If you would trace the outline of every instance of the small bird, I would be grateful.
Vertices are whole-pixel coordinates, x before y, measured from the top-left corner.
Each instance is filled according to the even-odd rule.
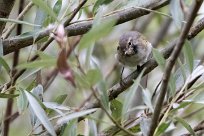
[[[119,45],[117,48],[117,53],[115,56],[118,61],[122,64],[124,65],[122,66],[137,67],[135,66],[139,67],[145,63],[150,57],[150,55],[152,51],[152,46],[150,42],[149,43],[143,35],[136,31],[130,31],[125,33],[120,37],[119,41]],[[123,67],[121,75],[122,75],[124,68],[125,67]]]
[[[150,56],[152,50],[152,46],[151,43],[146,40],[144,36],[138,32],[134,31],[130,31],[125,33],[120,37],[119,42],[119,46],[117,47],[117,51],[116,58],[119,62],[125,66],[133,67],[137,66],[141,66],[142,65],[147,61]]]

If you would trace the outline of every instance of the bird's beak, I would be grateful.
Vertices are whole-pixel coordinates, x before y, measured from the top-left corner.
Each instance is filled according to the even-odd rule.
[[[131,56],[135,54],[135,53],[132,47],[128,48],[125,52],[126,57],[127,56]]]

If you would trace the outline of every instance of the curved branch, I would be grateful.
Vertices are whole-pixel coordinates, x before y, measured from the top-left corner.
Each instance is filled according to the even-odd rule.
[[[35,41],[38,41],[44,37],[49,35],[49,34],[52,30],[51,28],[47,29],[44,30],[35,35],[30,35],[22,37],[17,36],[9,39],[3,40],[3,44],[4,54],[5,55],[14,51],[31,45],[35,38]],[[133,7],[131,8],[125,9],[121,11],[119,11],[107,16],[106,14],[103,19],[105,20],[109,18],[116,18],[117,20],[117,24],[115,25],[121,24],[128,21],[132,20],[150,13],[150,12],[143,9],[138,9]],[[65,28],[68,33],[68,36],[72,36],[81,35],[87,32],[92,26],[93,20],[88,20],[90,21],[85,21],[77,23],[73,23]],[[155,0],[157,1],[152,1],[143,6],[145,8],[152,9],[150,10],[155,10],[165,6],[166,5],[168,5],[169,1],[170,0]],[[37,35],[37,39],[36,37]]]

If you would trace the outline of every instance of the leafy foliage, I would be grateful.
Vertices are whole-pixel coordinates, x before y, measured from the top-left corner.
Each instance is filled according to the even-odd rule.
[[[152,122],[152,117],[155,112],[156,101],[160,92],[154,90],[159,81],[166,80],[161,78],[165,71],[166,65],[169,60],[168,58],[171,53],[169,49],[174,41],[178,42],[178,38],[189,14],[188,12],[193,2],[188,0],[174,0],[169,3],[164,1],[134,0],[125,1],[123,0],[91,0],[87,1],[81,0],[33,0],[30,7],[25,6],[23,18],[19,19],[12,19],[9,17],[16,18],[18,6],[23,4],[16,4],[11,14],[8,18],[0,18],[0,22],[7,22],[6,26],[1,34],[3,38],[0,41],[0,98],[2,119],[0,125],[9,124],[8,135],[40,135],[81,136],[88,135],[92,136],[99,135],[129,135],[130,132],[136,135],[148,135],[149,129]],[[164,103],[160,103],[162,106],[158,124],[154,136],[165,135],[170,132],[172,135],[184,133],[196,135],[198,131],[194,128],[198,127],[197,120],[201,120],[199,115],[203,114],[204,95],[203,90],[204,86],[203,77],[204,72],[203,59],[203,36],[202,32],[193,39],[185,41],[181,55],[177,58],[177,62],[174,66],[168,82],[167,92]],[[158,39],[158,46],[152,49],[152,59],[141,66],[130,68],[125,66],[125,71],[121,74],[121,66],[114,57],[117,52],[120,36],[127,31],[138,31],[150,42]],[[192,33],[204,24],[202,19],[199,25],[190,30]],[[145,38],[140,41],[136,41],[133,45],[140,46],[141,42],[146,43]],[[10,33],[7,39],[3,39],[4,35]],[[70,22],[68,26],[63,26],[66,21]],[[16,29],[12,28],[12,24],[18,25]],[[16,31],[21,31],[21,35],[16,35]],[[5,53],[15,51],[14,55]],[[159,68],[154,70],[157,62]],[[7,107],[5,101],[9,99]],[[140,49],[134,52],[140,53]],[[138,18],[134,21],[129,19]],[[198,24],[196,19],[194,25]],[[13,106],[8,106],[11,102]],[[6,122],[10,118],[10,123]],[[19,52],[15,49],[20,48]],[[11,114],[7,113],[11,110]]]

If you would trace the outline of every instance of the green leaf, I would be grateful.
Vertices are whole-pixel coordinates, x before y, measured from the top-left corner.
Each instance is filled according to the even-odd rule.
[[[54,6],[53,9],[54,13],[57,15],[58,15],[61,9],[62,5],[62,0],[57,0],[57,1]]]
[[[0,93],[0,98],[14,98],[20,95],[16,94],[10,94]]]
[[[33,95],[32,96],[29,92],[25,91],[26,96],[32,109],[36,116],[43,125],[52,136],[56,136],[56,134],[54,130],[55,130],[51,123],[50,122],[45,112],[40,105]]]
[[[26,88],[27,91],[31,91],[33,88],[37,86],[36,80],[33,80]]]
[[[94,5],[93,10],[94,15],[95,14],[99,7],[100,6],[104,4],[106,4],[104,5],[108,4],[114,0],[97,0]]]
[[[88,82],[89,81],[87,81],[85,76],[79,73],[76,72],[74,73],[75,77],[76,80],[78,85],[76,85],[86,89],[90,88],[90,86]]]
[[[3,45],[1,37],[0,39],[0,57],[4,56],[3,55]],[[0,73],[1,71],[2,66],[0,64]]]
[[[88,70],[88,71],[86,75],[86,79],[90,85],[91,86],[92,86],[101,80],[101,75],[99,70],[97,69],[92,69]]]
[[[196,136],[195,132],[194,131],[190,125],[183,119],[179,117],[175,117],[175,119],[185,127],[190,133],[191,134],[194,136]]]
[[[90,120],[89,118],[88,122],[89,126],[89,136],[97,136],[97,129],[96,124],[94,120]]]
[[[150,117],[140,116],[140,121],[141,119],[140,123],[140,127],[141,131],[144,136],[147,136],[150,129],[151,122],[151,118]]]
[[[110,107],[112,114],[113,118],[115,118],[117,120],[121,118],[122,110],[122,108],[123,104],[119,101],[115,99],[111,101]]]
[[[180,1],[178,0],[172,0],[170,3],[170,12],[173,18],[174,22],[179,29],[181,29],[182,25],[182,21],[184,20],[184,15],[181,8],[180,3]]]
[[[122,116],[122,121],[124,121],[128,115],[127,114],[129,109],[132,102],[135,97],[134,98],[135,94],[135,93],[137,89],[143,74],[145,70],[144,68],[143,70],[137,78],[136,81],[135,79],[133,84],[127,93],[125,97],[125,99],[123,105],[122,113],[123,117]]]
[[[193,52],[192,47],[190,44],[190,42],[186,40],[184,47],[183,46],[184,57],[186,60],[189,67],[190,72],[192,72],[194,67],[194,56]]]
[[[64,102],[68,95],[66,94],[62,95],[59,95],[55,100],[56,103],[61,104]]]
[[[71,120],[79,117],[84,116],[88,114],[90,114],[96,111],[98,109],[95,108],[93,109],[84,110],[77,112],[75,112],[65,116],[58,119],[57,124],[62,124],[66,123]]]
[[[176,92],[176,81],[174,75],[171,75],[169,80],[168,85],[170,89],[171,90],[167,92],[167,98],[169,98],[173,96],[174,96],[174,95]]]
[[[116,23],[116,20],[115,19],[111,19],[100,23],[101,24],[97,24],[94,26],[92,28],[89,32],[84,35],[80,41],[79,46],[78,50],[79,49],[80,52],[83,49],[90,47],[92,44],[94,42],[105,36],[111,32],[115,23]]]
[[[19,90],[19,96],[17,100],[17,105],[19,113],[23,113],[22,112],[26,110],[24,109],[26,109],[28,105],[28,101],[26,97],[25,92],[21,90]]]
[[[2,39],[0,39],[0,57],[4,56],[3,55],[3,46]]]
[[[57,17],[55,13],[52,9],[52,8],[48,6],[48,5],[45,1],[41,0],[32,0],[33,3],[38,6],[43,10],[49,15],[56,20],[57,20]]]
[[[75,119],[70,121],[69,121],[66,126],[61,135],[64,136],[77,136],[77,119]]]
[[[4,67],[8,74],[10,73],[10,68],[6,61],[1,57],[0,58],[0,65]]]
[[[153,48],[152,50],[153,52],[153,56],[157,62],[160,68],[163,70],[165,69],[165,60],[163,56],[158,50]]]
[[[101,93],[100,95],[101,97],[101,101],[103,105],[106,110],[109,110],[109,99],[106,85],[105,81],[101,80],[103,81],[99,82],[98,89],[99,87],[98,91],[99,89]]]
[[[43,26],[43,23],[47,15],[43,10],[38,7],[37,8],[37,9],[34,23],[39,25],[42,26]],[[34,26],[34,31],[36,31],[42,29],[38,26],[36,26],[35,28]],[[34,42],[36,39],[37,38],[34,38]]]
[[[153,112],[154,111],[151,99],[152,97],[152,96],[149,89],[145,88],[146,89],[142,89],[142,95],[144,103],[146,104],[148,108],[151,108],[149,109]]]
[[[54,57],[50,55],[45,53],[46,52],[38,51],[37,52],[37,53],[42,60],[45,60],[54,59]]]
[[[41,60],[37,60],[32,62],[26,63],[21,64],[16,67],[19,68],[40,68],[38,67],[42,68],[54,66],[56,65],[56,59],[45,59],[43,60],[42,58]]]
[[[167,128],[169,127],[170,123],[163,123],[160,125],[159,126],[155,135],[155,136],[159,136],[164,133]]]
[[[34,24],[24,21],[17,20],[13,19],[1,18],[0,17],[0,22],[10,22],[18,24],[26,25],[33,26],[39,26],[41,25]]]

